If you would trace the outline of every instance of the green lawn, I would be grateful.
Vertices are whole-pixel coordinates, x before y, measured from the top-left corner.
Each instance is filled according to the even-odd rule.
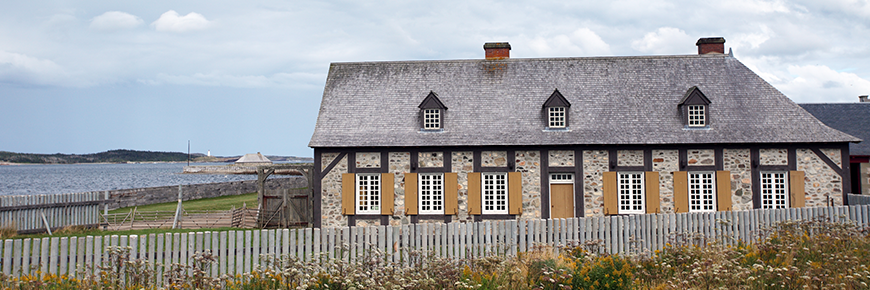
[[[229,210],[233,208],[241,208],[245,204],[250,208],[257,208],[257,192],[239,195],[184,201],[182,203],[184,209],[189,211],[196,210]],[[164,203],[140,206],[137,207],[136,211],[175,211],[177,206],[177,202]],[[117,213],[129,213],[134,207],[128,207],[109,211],[110,214]]]
[[[128,230],[124,231],[104,231],[101,229],[65,229],[56,231],[51,236],[46,233],[40,234],[29,234],[17,235],[8,239],[21,239],[30,238],[32,239],[48,237],[77,237],[96,236],[127,235],[137,235],[141,236],[150,234],[173,233],[202,232],[210,231],[211,232],[215,232],[235,230],[250,230],[252,229],[247,229],[223,227],[224,228],[181,229],[167,229],[163,228],[157,229]]]

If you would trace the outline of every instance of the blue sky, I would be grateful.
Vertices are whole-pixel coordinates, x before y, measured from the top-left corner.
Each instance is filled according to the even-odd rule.
[[[308,146],[330,62],[393,60],[463,59],[483,58],[483,42],[508,41],[512,46],[511,57],[551,57],[696,54],[695,42],[699,37],[721,36],[737,58],[796,102],[857,102],[857,96],[870,94],[870,7],[868,0],[796,1],[737,0],[733,1],[508,1],[191,1],[6,1],[0,4],[0,151],[85,154],[117,149],[184,152],[190,139],[192,151],[224,156],[258,152],[270,155],[312,156]]]

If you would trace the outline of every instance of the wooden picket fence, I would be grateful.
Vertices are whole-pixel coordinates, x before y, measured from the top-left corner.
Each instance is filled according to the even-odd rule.
[[[73,225],[94,225],[99,223],[99,213],[102,208],[101,205],[106,197],[104,192],[86,192],[84,193],[54,194],[46,195],[28,195],[0,196],[0,226],[13,226],[20,232],[42,231],[48,227],[55,229]]]
[[[512,255],[527,251],[540,244],[559,246],[577,244],[594,245],[593,250],[611,253],[645,253],[663,248],[666,243],[693,243],[701,245],[714,240],[729,244],[741,241],[753,241],[762,232],[781,221],[822,219],[834,222],[848,222],[864,228],[870,224],[870,205],[699,213],[661,214],[541,220],[488,221],[469,223],[431,223],[395,226],[283,229],[159,234],[121,236],[117,235],[0,240],[0,268],[4,274],[14,275],[29,274],[36,268],[44,273],[66,274],[74,278],[82,271],[96,271],[84,265],[100,265],[109,258],[105,250],[111,246],[129,247],[131,259],[147,260],[154,267],[158,277],[174,263],[187,264],[196,253],[209,250],[219,258],[210,271],[211,276],[233,275],[251,272],[257,265],[266,266],[266,256],[279,257],[286,255],[309,261],[320,259],[336,259],[351,261],[369,255],[378,255],[399,263],[409,263],[420,253],[452,258],[466,258],[493,255]]]
[[[870,204],[870,195],[848,194],[847,193],[848,204],[851,205],[866,205]]]

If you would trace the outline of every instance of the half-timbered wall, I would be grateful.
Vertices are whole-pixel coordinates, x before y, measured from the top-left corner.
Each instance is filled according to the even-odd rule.
[[[738,146],[713,148],[700,146],[649,148],[594,148],[579,150],[563,147],[554,148],[502,147],[478,148],[413,148],[394,151],[383,149],[351,149],[333,150],[315,149],[316,163],[320,165],[315,189],[321,193],[315,204],[316,224],[329,227],[338,226],[393,225],[436,222],[465,222],[492,219],[527,219],[550,218],[549,177],[551,173],[574,173],[574,189],[575,216],[605,216],[604,194],[605,171],[645,171],[654,179],[645,181],[658,190],[658,211],[665,213],[678,212],[675,197],[675,172],[715,171],[717,180],[727,176],[728,180],[723,188],[730,197],[730,210],[744,210],[760,207],[760,173],[770,170],[804,172],[804,202],[807,207],[843,205],[844,182],[848,183],[848,164],[841,153],[847,147],[837,144],[826,148],[800,148],[796,146],[742,148]],[[522,198],[519,213],[506,215],[491,215],[469,214],[469,175],[473,172],[519,172],[522,188]],[[342,175],[346,173],[379,173],[392,175],[393,183],[381,185],[392,188],[394,198],[392,214],[361,216],[342,214]],[[408,214],[408,205],[405,198],[406,188],[417,184],[406,184],[406,173],[449,173],[455,173],[455,214],[433,215]],[[658,183],[653,185],[656,176]]]

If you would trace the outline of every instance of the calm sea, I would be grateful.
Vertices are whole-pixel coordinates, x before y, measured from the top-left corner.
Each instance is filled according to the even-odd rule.
[[[159,163],[155,164],[82,164],[60,165],[28,165],[0,166],[0,195],[56,194],[123,189],[178,185],[250,180],[256,180],[257,175],[224,175],[202,174],[180,174],[188,163]],[[191,165],[210,165],[208,164],[197,164],[191,163]]]

